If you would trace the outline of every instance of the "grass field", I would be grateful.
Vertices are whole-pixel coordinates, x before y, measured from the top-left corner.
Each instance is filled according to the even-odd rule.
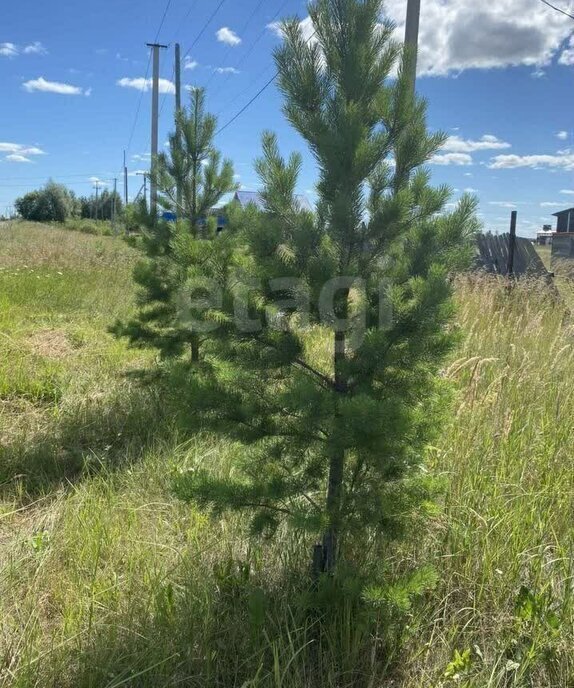
[[[467,688],[567,688],[574,685],[574,617],[572,556],[574,504],[574,378],[573,327],[567,308],[534,283],[510,290],[493,280],[460,281],[457,292],[463,341],[443,372],[455,389],[452,418],[428,456],[429,470],[444,478],[446,487],[440,507],[423,532],[388,555],[388,575],[408,564],[433,564],[439,576],[435,589],[412,604],[400,642],[390,644],[390,631],[344,607],[323,635],[300,611],[305,605],[301,577],[308,555],[308,543],[280,538],[272,544],[249,541],[240,516],[213,521],[172,496],[172,475],[200,463],[220,472],[233,469],[234,446],[185,427],[185,412],[160,376],[152,353],[130,350],[106,333],[106,327],[134,306],[130,274],[137,254],[120,240],[25,224],[0,227],[0,686],[99,688],[181,686],[428,688],[460,686]]]

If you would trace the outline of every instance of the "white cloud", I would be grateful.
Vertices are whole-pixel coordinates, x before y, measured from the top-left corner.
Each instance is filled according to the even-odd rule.
[[[574,65],[574,35],[570,37],[568,47],[562,52],[558,61],[560,65],[570,66]]]
[[[148,161],[151,157],[151,153],[145,153],[141,154],[136,154],[132,155],[132,160],[137,161]]]
[[[81,95],[85,93],[82,88],[65,83],[48,81],[43,76],[23,83],[23,89],[31,93],[34,92],[46,92],[64,95]]]
[[[241,38],[232,30],[227,27],[221,27],[216,33],[217,40],[230,46],[238,46],[241,42]]]
[[[298,23],[303,32],[304,40],[310,40],[314,33],[313,25],[310,17],[307,17]],[[282,23],[281,21],[275,21],[266,25],[266,28],[273,32],[278,38],[283,38]]]
[[[116,82],[119,86],[127,88],[133,88],[137,90],[146,92],[151,90],[153,81],[151,78],[145,79],[144,77],[130,78],[125,77],[120,79]],[[169,80],[160,77],[159,82],[159,93],[166,94],[175,94],[175,84]]]
[[[517,207],[517,204],[513,202],[503,201],[490,201],[488,204],[493,206],[505,208],[514,209]]]
[[[41,42],[37,41],[24,47],[22,51],[25,54],[31,54],[44,55],[48,53],[46,49]]]
[[[29,163],[33,161],[23,155],[14,153],[6,156],[5,159],[6,160],[10,162]]]
[[[17,46],[13,43],[9,42],[0,43],[0,56],[9,57],[14,57],[19,54],[19,50]]]
[[[541,202],[540,205],[542,207],[562,207],[564,206],[564,202]]]
[[[564,190],[560,190],[560,193],[563,194],[570,195],[574,195],[574,190],[562,189]]]
[[[13,58],[21,54],[28,55],[46,55],[48,52],[41,42],[36,41],[23,47],[11,42],[6,42],[0,43],[0,56]]]
[[[187,56],[184,61],[184,69],[188,70],[192,70],[196,68],[199,64],[198,61],[195,60],[188,56]]]
[[[236,68],[232,67],[216,67],[214,71],[219,74],[239,74],[240,72]]]
[[[477,189],[470,187],[468,187],[464,189],[465,194],[466,193],[470,193],[471,194],[478,193],[478,189]]]
[[[464,166],[472,164],[472,157],[467,153],[462,153],[450,152],[452,153],[438,154],[433,156],[430,160],[430,164],[439,165],[451,165]]]
[[[574,40],[571,20],[545,6],[532,0],[499,0],[495,2],[478,2],[474,0],[426,0],[421,7],[418,71],[420,75],[442,76],[470,69],[489,69],[513,66],[527,66],[539,68],[549,65],[553,58],[557,56],[564,41],[571,37],[569,47],[560,53],[559,62],[564,65],[574,65]],[[404,36],[406,0],[386,0],[386,15],[396,24],[395,37],[402,42]],[[281,37],[281,25],[274,22],[267,27]],[[308,22],[305,29],[311,24],[308,18],[303,21]]]
[[[441,151],[459,153],[470,153],[483,150],[488,150],[507,149],[511,147],[511,144],[501,140],[494,136],[489,134],[485,134],[478,140],[464,139],[458,135],[454,136],[449,136],[444,145],[442,146]]]
[[[554,155],[550,154],[528,155],[521,156],[517,155],[499,155],[492,158],[488,167],[492,169],[539,168],[570,170],[574,170],[574,155],[568,151],[563,151]]]
[[[27,156],[42,155],[46,153],[38,147],[21,144],[6,142],[0,142],[0,153],[7,153],[11,155],[16,155],[24,157]]]
[[[568,132],[564,130],[563,130],[556,133],[556,137],[561,140],[567,140],[569,135],[568,136]]]
[[[89,181],[96,185],[96,184],[101,187],[102,186],[109,186],[108,182],[102,180],[96,176],[91,176],[93,177],[89,177]]]

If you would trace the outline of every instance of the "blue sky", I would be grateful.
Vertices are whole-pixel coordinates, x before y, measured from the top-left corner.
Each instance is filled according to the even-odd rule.
[[[451,137],[432,163],[433,181],[448,183],[454,189],[453,200],[466,189],[473,189],[480,199],[480,208],[486,229],[505,231],[512,208],[519,210],[519,233],[532,236],[559,209],[574,206],[574,21],[536,0],[499,0],[495,3],[472,0],[422,0],[418,91],[429,100],[429,128],[443,130]],[[92,5],[71,0],[21,0],[4,6],[0,37],[0,78],[4,88],[0,116],[0,214],[21,194],[42,184],[49,176],[83,194],[90,193],[95,177],[108,182],[121,174],[123,148],[128,148],[130,195],[136,193],[142,182],[134,173],[148,166],[151,94],[145,81],[148,53],[145,43],[155,38],[167,3],[163,0],[133,2],[104,0]],[[272,51],[280,40],[274,21],[285,16],[298,15],[309,32],[306,5],[300,0],[224,0],[218,11],[219,0],[171,0],[158,40],[170,45],[179,40],[186,58],[183,80],[185,85],[207,85],[208,106],[224,125],[274,74]],[[267,127],[277,132],[284,153],[300,149],[305,159],[299,190],[312,198],[315,170],[304,143],[281,116],[281,98],[273,84],[217,140],[218,147],[234,161],[239,181],[246,190],[258,187],[251,163],[260,151],[260,132]],[[162,51],[161,145],[171,127],[173,50]],[[401,36],[407,0],[387,0],[387,12],[397,25],[397,37]],[[574,0],[556,0],[564,10],[574,13]]]

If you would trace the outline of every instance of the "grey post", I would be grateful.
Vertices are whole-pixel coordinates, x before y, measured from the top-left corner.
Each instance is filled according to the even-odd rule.
[[[112,215],[111,219],[112,229],[113,234],[116,234],[116,205],[117,183],[117,178],[114,178],[114,189],[112,199],[112,210],[111,208]]]
[[[513,276],[514,268],[514,259],[516,239],[517,211],[512,211],[511,216],[511,221],[509,238],[508,255],[507,274],[509,277]]]
[[[124,149],[123,155],[123,159],[124,165],[123,163],[124,183],[124,202],[126,206],[128,203],[128,172],[126,164],[126,152]]]
[[[153,171],[154,162],[158,153],[158,131],[159,109],[159,50],[162,48],[167,48],[167,46],[155,43],[151,44],[146,44],[153,49],[152,98],[151,145],[151,166]],[[157,187],[152,173],[150,195],[150,212],[155,221],[157,213]]]
[[[420,12],[421,0],[408,0],[405,30],[405,45],[411,47],[413,51],[413,62],[411,66],[412,71],[411,75],[413,91],[414,90],[416,81],[417,58],[420,16]]]
[[[176,42],[175,47],[175,107],[176,127],[176,131],[179,132],[179,121],[178,114],[181,108],[181,67],[180,44]],[[176,194],[177,208],[177,213],[179,216],[180,209],[182,202],[182,192],[181,187],[178,183]]]
[[[94,185],[95,187],[96,194],[95,195],[95,219],[97,222],[98,218],[98,199],[99,193],[98,195],[99,189],[99,181],[96,181]]]

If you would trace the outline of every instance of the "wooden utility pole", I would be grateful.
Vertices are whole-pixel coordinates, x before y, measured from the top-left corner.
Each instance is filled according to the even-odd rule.
[[[111,218],[112,230],[113,234],[116,234],[116,206],[117,184],[117,178],[114,178],[114,187],[112,199],[112,206],[111,211],[112,215]]]
[[[147,183],[148,173],[146,172],[136,172],[136,175],[141,176],[143,176],[144,179],[143,184],[144,200],[146,204],[146,208],[147,206]]]
[[[98,218],[98,199],[99,185],[99,181],[96,181],[94,184],[96,194],[95,201],[95,219],[97,222]]]
[[[408,0],[407,5],[407,10],[405,30],[405,46],[409,47],[412,51],[412,58],[410,66],[411,70],[411,74],[412,88],[414,93],[416,82],[417,59],[420,16],[420,12],[421,0]]]
[[[175,112],[176,132],[179,138],[179,113],[181,109],[181,67],[180,44],[176,42],[175,47]],[[182,190],[178,180],[176,194],[177,209],[176,210],[177,215],[179,216],[180,210],[182,203]]]
[[[124,202],[126,206],[128,203],[128,172],[126,164],[126,152],[124,149],[123,156],[123,163],[124,185]]]
[[[508,254],[507,275],[512,278],[514,270],[514,259],[516,239],[517,211],[513,210],[511,214],[511,220],[510,229],[508,250]]]
[[[153,170],[158,151],[158,132],[159,110],[159,62],[160,49],[164,49],[168,46],[155,43],[147,43],[148,47],[152,48],[153,52],[152,93],[151,142],[151,169]],[[154,221],[157,214],[157,186],[154,179],[155,175],[153,173],[151,178],[150,199],[150,212]]]

